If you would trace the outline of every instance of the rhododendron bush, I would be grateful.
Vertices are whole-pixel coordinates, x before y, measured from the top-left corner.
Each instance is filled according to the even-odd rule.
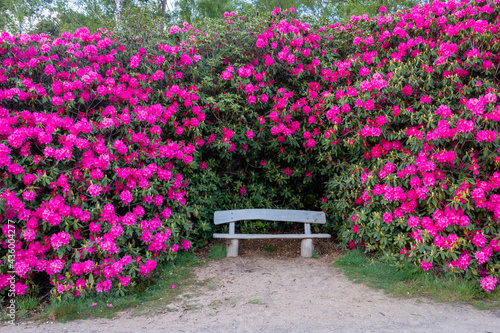
[[[172,259],[180,248],[188,249],[191,225],[187,217],[186,196],[187,182],[180,171],[192,162],[196,148],[191,139],[204,116],[203,108],[197,105],[198,97],[195,86],[179,86],[176,81],[190,64],[174,53],[149,54],[143,49],[127,49],[102,32],[91,36],[85,28],[72,33],[65,33],[59,38],[52,40],[36,35],[11,36],[7,33],[1,34],[0,115],[2,184],[1,195],[2,240],[0,287],[4,292],[11,289],[10,273],[14,273],[16,279],[14,293],[19,295],[51,284],[53,294],[68,294],[82,296],[90,292],[105,293],[114,288],[119,293],[138,277],[149,275],[161,261]]]
[[[211,238],[213,211],[234,208],[274,208],[323,209],[327,214],[327,230],[335,233],[343,246],[381,252],[394,263],[410,261],[425,270],[458,274],[477,281],[485,291],[493,292],[500,276],[499,252],[500,182],[500,147],[498,87],[500,10],[493,1],[472,2],[439,2],[388,15],[382,6],[379,17],[353,17],[347,22],[316,26],[300,20],[293,9],[246,17],[227,12],[224,19],[197,30],[187,24],[170,27],[163,43],[152,49],[142,49],[140,40],[116,38],[104,32],[91,36],[85,28],[51,41],[43,36],[2,36],[0,73],[2,200],[0,206],[2,228],[0,256],[4,266],[0,286],[5,292],[9,287],[9,242],[15,238],[15,261],[16,293],[21,294],[37,289],[46,278],[56,294],[80,295],[126,288],[128,284],[154,270],[159,261],[172,259],[179,247],[189,248],[190,242]]]
[[[353,17],[349,27],[334,27],[333,38],[338,44],[340,35],[352,42],[352,48],[333,66],[320,70],[323,79],[337,83],[327,98],[326,118],[330,112],[335,132],[330,139],[334,146],[324,149],[330,153],[325,162],[334,155],[343,156],[345,160],[332,159],[332,176],[327,186],[328,200],[322,207],[342,219],[339,238],[351,248],[359,246],[383,252],[389,260],[397,261],[411,260],[426,270],[433,269],[478,280],[485,291],[491,292],[497,283],[500,267],[499,259],[500,175],[499,127],[500,105],[498,100],[499,32],[498,6],[493,2],[479,1],[470,3],[440,2],[393,16],[381,14],[378,18]]]

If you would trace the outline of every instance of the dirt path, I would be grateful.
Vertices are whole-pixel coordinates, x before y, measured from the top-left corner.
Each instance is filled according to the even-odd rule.
[[[428,301],[396,299],[386,296],[381,292],[359,284],[354,284],[323,260],[296,258],[287,259],[265,258],[261,256],[248,255],[236,258],[228,258],[196,268],[197,279],[205,282],[203,286],[189,292],[170,305],[151,308],[150,314],[138,315],[127,311],[114,320],[99,319],[78,321],[69,323],[50,323],[39,326],[28,324],[0,328],[1,332],[41,332],[45,333],[76,332],[243,332],[424,332],[500,332],[500,312],[478,311],[469,306],[445,304],[432,304]]]

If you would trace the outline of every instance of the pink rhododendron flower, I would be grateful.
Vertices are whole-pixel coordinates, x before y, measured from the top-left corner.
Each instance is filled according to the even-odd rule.
[[[187,251],[189,250],[191,246],[191,242],[187,240],[183,240],[181,245],[184,250]]]
[[[104,292],[105,293],[110,291],[112,286],[112,282],[110,279],[106,279],[106,280],[98,282],[95,288],[98,293]]]
[[[97,185],[91,185],[88,190],[90,195],[93,197],[96,197],[100,195],[101,191],[101,187]]]
[[[177,244],[174,244],[170,247],[169,252],[172,253],[176,253],[178,251],[179,247]]]
[[[177,25],[174,25],[170,27],[169,34],[175,34],[179,33],[180,29]]]
[[[442,105],[434,112],[444,118],[448,118],[452,116],[453,115],[450,109],[446,105]]]
[[[484,247],[486,244],[486,238],[482,235],[484,234],[479,233],[475,235],[472,240],[473,244],[474,244],[479,247]]]
[[[461,133],[465,133],[470,132],[474,130],[474,123],[473,121],[469,121],[462,119],[460,119],[457,123],[457,132]]]
[[[221,78],[224,80],[229,80],[233,77],[231,73],[227,71],[225,71],[221,74]]]
[[[131,201],[132,203],[133,198],[132,194],[127,189],[120,194],[120,197],[122,201],[125,205],[128,205]]]
[[[16,282],[14,285],[14,294],[17,295],[25,295],[29,288],[27,285],[20,282]]]
[[[251,76],[251,70],[245,67],[240,67],[238,70],[238,75],[241,77],[245,78]]]
[[[481,279],[480,283],[482,288],[489,293],[490,293],[494,290],[496,286],[498,281],[497,278],[490,276],[488,276]]]
[[[67,232],[63,231],[60,232],[56,234],[52,234],[51,239],[51,246],[56,250],[63,245],[65,245],[69,244],[70,240],[70,236]]]
[[[387,212],[386,213],[385,212],[383,216],[383,220],[385,223],[389,223],[392,222],[393,218],[393,215],[391,213]]]
[[[421,264],[421,266],[422,270],[426,271],[430,270],[433,265],[431,262],[422,261]]]
[[[410,96],[412,94],[413,90],[411,86],[407,85],[408,86],[403,87],[403,90],[402,91],[405,96]]]
[[[25,191],[27,192],[23,192],[22,196],[26,201],[30,201],[30,202],[34,200],[36,196],[36,193],[33,191]]]

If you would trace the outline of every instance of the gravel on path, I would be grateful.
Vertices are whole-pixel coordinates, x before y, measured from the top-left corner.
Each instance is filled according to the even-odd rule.
[[[138,314],[131,310],[122,313],[115,319],[90,319],[64,323],[24,323],[14,326],[0,326],[0,332],[24,333],[99,332],[119,333],[138,332],[298,332],[444,332],[500,332],[500,312],[480,311],[466,305],[435,303],[425,299],[404,299],[387,296],[383,292],[350,281],[327,261],[304,258],[279,259],[253,255],[247,255],[210,262],[206,265],[195,268],[197,280],[205,282],[201,286],[189,291],[170,304],[151,307],[149,313]]]

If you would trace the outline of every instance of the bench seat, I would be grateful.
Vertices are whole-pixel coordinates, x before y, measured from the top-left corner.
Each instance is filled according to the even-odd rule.
[[[214,233],[212,238],[231,239],[299,239],[320,238],[331,238],[331,234],[226,234]]]
[[[325,213],[316,211],[291,210],[269,209],[241,209],[237,210],[219,211],[214,212],[214,224],[217,225],[225,223],[229,223],[229,233],[225,234],[221,233],[217,233],[213,234],[213,238],[228,239],[227,250],[227,257],[238,257],[238,243],[240,239],[301,239],[301,256],[306,257],[311,257],[313,253],[313,239],[322,238],[331,238],[330,234],[312,234],[310,224],[325,224],[326,220]],[[235,222],[244,220],[259,220],[304,223],[304,234],[237,234],[235,231]]]

